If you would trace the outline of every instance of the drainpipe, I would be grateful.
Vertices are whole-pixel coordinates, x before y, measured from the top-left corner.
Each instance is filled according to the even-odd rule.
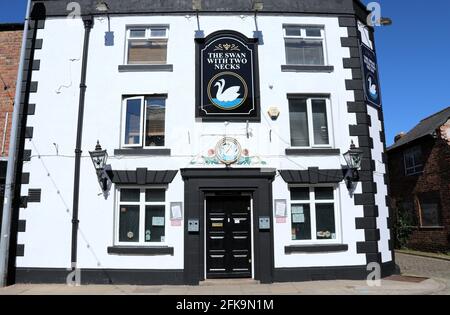
[[[7,278],[9,254],[12,212],[12,203],[14,195],[13,187],[15,180],[16,148],[17,150],[19,130],[18,130],[20,118],[20,106],[21,100],[23,75],[25,60],[26,44],[28,33],[31,4],[31,0],[28,0],[25,19],[20,58],[16,87],[12,124],[10,139],[9,151],[5,189],[0,244],[0,287],[6,286],[7,282]]]
[[[79,222],[78,218],[79,208],[80,173],[81,160],[82,152],[81,148],[82,144],[82,135],[85,101],[86,87],[87,89],[86,82],[87,66],[89,45],[90,33],[93,26],[93,16],[82,17],[85,31],[81,73],[79,107],[78,116],[77,133],[75,153],[74,189],[73,196],[73,206],[72,229],[71,259],[72,266],[72,270],[76,270],[77,264],[77,252],[78,234]]]

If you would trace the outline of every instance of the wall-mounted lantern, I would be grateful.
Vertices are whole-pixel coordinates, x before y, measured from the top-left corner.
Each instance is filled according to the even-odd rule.
[[[347,185],[347,189],[351,189],[353,185],[353,183],[359,180],[359,171],[361,167],[363,152],[361,149],[356,148],[353,141],[351,143],[350,150],[343,154],[343,156],[347,164],[348,168],[347,175],[346,173],[345,178]]]
[[[100,185],[103,191],[106,192],[109,188],[109,178],[106,173],[106,165],[108,157],[107,150],[103,150],[99,142],[98,140],[95,149],[95,151],[91,151],[89,152],[97,174]]]
[[[278,107],[270,107],[268,111],[268,114],[271,119],[271,120],[276,121],[280,115],[280,111]]]

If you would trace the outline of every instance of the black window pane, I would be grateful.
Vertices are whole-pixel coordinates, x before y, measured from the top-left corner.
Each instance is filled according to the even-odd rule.
[[[165,242],[165,206],[146,206],[145,223],[145,242]]]
[[[119,222],[120,220],[119,227],[119,242],[139,242],[139,206],[121,205],[120,207]]]
[[[307,103],[306,99],[290,99],[289,102],[290,128],[291,134],[291,145],[295,147],[308,147],[310,143],[309,142],[308,118],[307,109]]]
[[[324,65],[324,61],[323,44],[322,40],[313,40],[291,39],[285,39],[286,56],[286,60],[287,64],[300,65]]]
[[[321,29],[319,28],[306,28],[306,36],[311,37],[321,37]]]
[[[291,196],[291,200],[310,200],[309,189],[308,187],[303,187],[297,188],[292,187],[294,188],[290,188]]]
[[[301,36],[301,28],[299,27],[286,27],[286,36]]]
[[[423,203],[421,204],[422,216],[422,226],[431,226],[431,227],[440,225],[439,212],[439,205],[436,203]]]
[[[334,198],[334,189],[331,187],[316,187],[315,190],[315,199],[318,200],[333,200]]]
[[[317,145],[325,145],[329,144],[329,140],[328,123],[326,107],[326,100],[312,100],[313,123],[314,137],[314,143]]]
[[[161,98],[149,98],[145,101],[147,102],[146,111],[146,131],[145,146],[165,146],[165,99]]]
[[[120,201],[125,202],[139,202],[140,200],[140,189],[121,189],[120,192]]]
[[[147,189],[146,192],[146,202],[164,202],[165,200],[165,189]]]
[[[134,29],[130,30],[130,37],[137,38],[145,38],[146,32],[146,30],[144,29]]]
[[[336,239],[335,217],[334,212],[334,204],[316,204],[316,217],[317,235],[317,239]]]
[[[311,240],[311,229],[310,208],[308,204],[303,205],[299,204],[297,205],[292,205],[291,208],[292,232],[292,240]]]

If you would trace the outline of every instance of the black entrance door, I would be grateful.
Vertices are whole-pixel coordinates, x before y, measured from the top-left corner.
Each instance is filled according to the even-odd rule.
[[[207,197],[206,204],[206,257],[207,278],[252,278],[251,231],[251,209],[249,196],[231,195],[229,196],[215,196]]]

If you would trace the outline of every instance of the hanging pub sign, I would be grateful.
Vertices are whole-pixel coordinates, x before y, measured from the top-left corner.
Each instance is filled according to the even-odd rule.
[[[380,86],[379,81],[378,68],[376,56],[373,50],[366,46],[365,44],[361,43],[361,49],[362,69],[364,81],[364,87],[366,101],[370,104],[381,108],[381,101]]]
[[[249,39],[243,35],[233,31],[220,31],[212,34],[204,39],[196,39],[197,45],[197,105],[196,116],[204,120],[219,121],[260,121],[258,72],[257,55],[257,39]]]

